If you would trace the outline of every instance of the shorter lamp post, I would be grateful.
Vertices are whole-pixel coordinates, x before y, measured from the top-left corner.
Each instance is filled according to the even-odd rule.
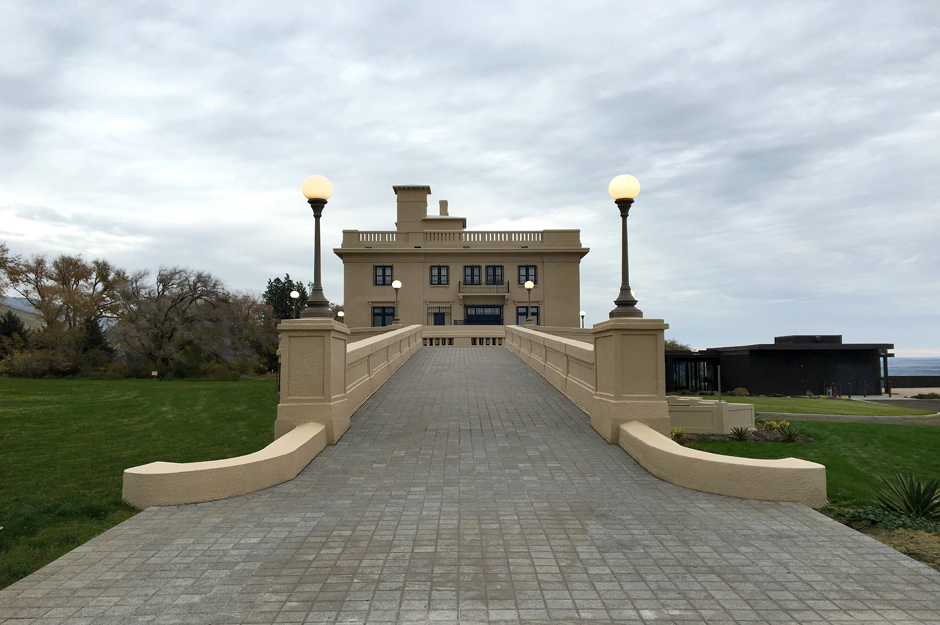
[[[298,304],[297,300],[299,299],[300,295],[298,291],[292,290],[289,295],[292,300],[293,300],[291,304],[292,308],[292,318],[298,318]]]
[[[331,318],[332,314],[329,308],[329,301],[324,297],[321,280],[320,218],[324,207],[331,196],[333,189],[332,184],[326,177],[319,175],[314,175],[305,179],[302,185],[302,190],[312,209],[315,220],[314,273],[314,282],[307,300],[305,310],[301,313],[301,317],[322,317]]]
[[[629,283],[627,220],[629,211],[640,189],[640,184],[635,177],[624,174],[614,178],[609,185],[609,192],[620,210],[622,221],[622,283],[618,298],[614,301],[616,308],[609,313],[609,318],[630,317],[642,317],[642,311],[635,307],[637,303]]]
[[[344,318],[345,314],[344,311],[341,310],[337,312],[337,316],[339,317],[339,320],[341,323],[344,322]]]
[[[399,312],[399,291],[402,286],[402,281],[396,280],[392,282],[392,287],[395,292],[395,311],[393,320],[393,324],[400,323]]]
[[[581,321],[581,327],[583,330],[584,326],[584,320],[586,315],[586,311],[583,310],[579,312],[579,313]]]
[[[526,321],[526,325],[535,325],[531,315],[531,292],[535,285],[532,281],[527,281],[524,283],[524,287],[527,291],[528,298],[527,303]]]

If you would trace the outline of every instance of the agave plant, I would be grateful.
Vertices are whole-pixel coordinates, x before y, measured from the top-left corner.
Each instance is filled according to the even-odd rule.
[[[792,443],[796,441],[800,434],[799,430],[792,424],[784,422],[786,424],[777,427],[776,432],[781,438],[782,442]]]
[[[936,477],[924,482],[910,473],[904,475],[897,473],[893,482],[883,478],[887,489],[877,489],[876,494],[879,505],[885,510],[906,516],[917,516],[925,518],[940,518],[940,482]]]
[[[749,427],[743,426],[737,426],[731,428],[730,432],[733,439],[737,441],[747,441],[751,439],[751,431]]]

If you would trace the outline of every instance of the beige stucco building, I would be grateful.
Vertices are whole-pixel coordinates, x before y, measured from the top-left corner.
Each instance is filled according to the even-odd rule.
[[[439,215],[428,215],[429,186],[393,186],[397,201],[397,222],[395,231],[370,231],[344,230],[342,246],[334,251],[344,262],[344,294],[345,322],[351,328],[390,325],[395,315],[395,294],[391,282],[400,280],[399,315],[401,324],[442,325],[504,325],[524,323],[527,300],[524,284],[528,279],[536,284],[531,293],[532,317],[538,325],[578,327],[580,320],[580,260],[590,251],[580,245],[580,230],[509,231],[471,231],[466,229],[466,218],[448,215],[448,201],[441,201]]]

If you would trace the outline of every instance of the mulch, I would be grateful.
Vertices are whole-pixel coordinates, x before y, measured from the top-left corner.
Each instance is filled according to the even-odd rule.
[[[676,441],[682,444],[685,442],[705,440],[736,441],[731,434],[709,434],[685,433],[685,441]],[[752,430],[750,442],[781,442],[779,435],[772,431],[762,430]],[[811,443],[816,440],[800,433],[795,443]]]

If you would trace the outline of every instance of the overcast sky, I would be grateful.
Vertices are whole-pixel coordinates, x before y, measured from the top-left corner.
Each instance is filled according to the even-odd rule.
[[[335,189],[323,216],[324,248],[339,247],[342,229],[394,230],[396,184],[430,184],[432,209],[441,198],[475,230],[581,228],[582,244],[592,249],[581,264],[581,302],[589,324],[605,320],[620,285],[619,214],[606,189],[611,177],[633,173],[643,186],[630,215],[631,283],[646,317],[666,319],[668,336],[700,348],[770,342],[785,334],[842,334],[847,342],[894,342],[899,356],[940,355],[940,2],[825,2],[356,2],[338,2],[102,3],[2,2],[0,13],[0,238],[17,254],[81,253],[132,270],[179,264],[213,272],[233,288],[258,292],[275,276],[312,279],[312,218],[299,186],[313,172],[328,176]],[[333,301],[343,299],[341,260],[325,254],[324,290]]]

